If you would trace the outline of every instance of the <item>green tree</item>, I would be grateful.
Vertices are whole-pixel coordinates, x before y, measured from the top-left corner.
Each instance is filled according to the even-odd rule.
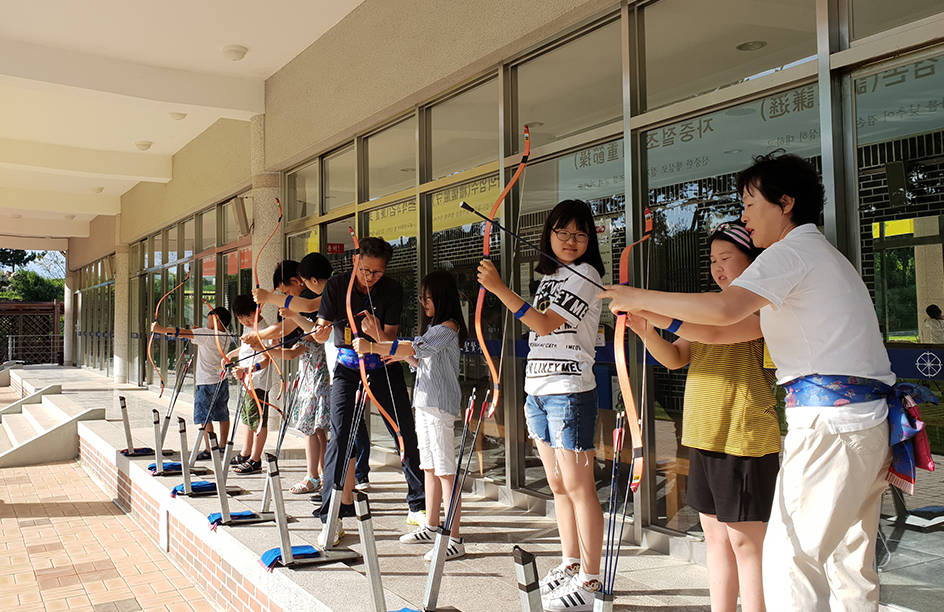
[[[21,271],[11,276],[7,293],[16,296],[18,300],[34,302],[47,302],[55,300],[64,300],[64,281],[60,279],[47,279],[32,271]]]
[[[0,249],[0,266],[4,267],[9,266],[14,273],[17,267],[21,267],[37,259],[37,254],[28,252],[24,250],[14,249]]]

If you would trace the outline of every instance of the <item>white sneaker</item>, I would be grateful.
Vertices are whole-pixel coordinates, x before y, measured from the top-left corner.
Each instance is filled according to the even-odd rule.
[[[463,557],[465,554],[464,544],[462,539],[457,539],[450,537],[446,549],[445,561],[447,561]],[[424,556],[425,561],[432,561],[435,548],[428,551]]]
[[[368,477],[362,478],[356,478],[356,483],[354,489],[358,491],[366,491],[370,490],[370,483]]]
[[[539,582],[541,597],[546,597],[557,588],[569,582],[579,571],[580,567],[579,563],[574,563],[564,567],[558,566],[549,571],[547,575]]]
[[[411,532],[400,537],[399,542],[406,544],[412,544],[431,543],[435,540],[437,532],[435,528],[427,526],[420,526]]]
[[[542,600],[545,612],[592,612],[596,593],[602,589],[602,583],[598,580],[591,580],[587,582],[581,582],[578,577],[573,577],[569,583],[560,587]]]
[[[419,526],[426,526],[426,513],[425,509],[423,510],[413,511],[409,511],[407,517],[407,523],[412,525]]]
[[[317,539],[318,546],[323,549],[328,548],[327,544],[328,532],[329,531],[327,522],[325,523]],[[337,531],[335,540],[331,547],[335,547],[339,544],[340,540],[345,534],[341,519],[338,519],[337,526]]]

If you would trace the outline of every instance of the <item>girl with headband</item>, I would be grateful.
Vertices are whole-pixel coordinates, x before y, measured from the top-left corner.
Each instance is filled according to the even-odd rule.
[[[710,598],[713,612],[735,612],[740,591],[743,612],[755,612],[765,610],[762,582],[762,548],[779,468],[780,430],[772,391],[773,373],[764,369],[764,345],[758,315],[749,316],[740,324],[736,335],[725,338],[726,344],[710,344],[717,339],[716,328],[679,322],[646,311],[627,315],[627,325],[644,340],[650,353],[664,366],[673,370],[688,365],[682,428],[682,445],[689,448],[689,477],[686,504],[698,511],[706,540]],[[715,227],[710,238],[710,270],[715,283],[724,291],[760,254],[743,224],[733,220]],[[651,325],[670,331],[680,336],[673,344],[664,339]]]

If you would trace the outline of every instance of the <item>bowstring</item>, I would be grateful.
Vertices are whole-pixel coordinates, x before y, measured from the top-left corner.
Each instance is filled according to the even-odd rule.
[[[519,202],[518,213],[515,224],[511,231],[516,233],[520,230],[521,218],[523,209],[524,197],[524,188],[527,171],[527,164],[522,171],[518,185]],[[503,374],[503,363],[506,352],[505,344],[507,331],[509,327],[508,323],[509,309],[505,308],[503,318],[501,352],[498,367],[498,373],[499,377],[498,384],[501,385]],[[513,264],[516,249],[513,245],[511,256]],[[514,348],[512,348],[512,354],[514,354]],[[521,244],[516,242],[513,244]]]
[[[400,433],[402,438],[402,429],[400,424],[396,401],[388,371],[387,370],[387,366],[383,366],[383,369],[385,376],[392,405],[394,415],[394,419],[397,425],[397,429]],[[370,285],[366,283],[366,277],[365,280],[365,286],[367,290],[367,295],[372,315],[376,318],[375,310],[370,289]],[[404,448],[399,450],[405,456],[406,449]],[[393,365],[401,367],[396,361]],[[396,444],[400,444],[400,441],[395,440]],[[356,275],[356,269],[351,273]],[[378,318],[378,325],[381,324]],[[352,426],[357,427],[358,423]],[[378,333],[381,331],[378,327]]]

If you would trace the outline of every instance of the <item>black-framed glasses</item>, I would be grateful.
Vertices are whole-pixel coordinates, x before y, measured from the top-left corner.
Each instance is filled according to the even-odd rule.
[[[385,274],[385,270],[370,270],[366,268],[360,267],[359,269],[365,277],[380,277]]]
[[[587,243],[589,239],[589,235],[582,232],[572,232],[565,230],[560,230],[556,229],[552,230],[559,240],[563,242],[568,242],[573,237],[576,243]]]

